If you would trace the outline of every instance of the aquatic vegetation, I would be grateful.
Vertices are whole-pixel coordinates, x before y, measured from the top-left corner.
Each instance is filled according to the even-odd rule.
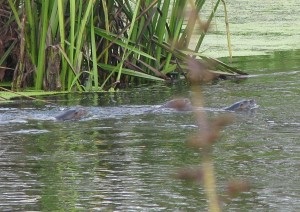
[[[201,165],[196,167],[188,168],[185,167],[177,172],[176,177],[183,180],[188,180],[203,184],[204,189],[208,200],[208,211],[221,211],[220,200],[228,201],[241,192],[248,191],[250,187],[249,183],[244,180],[236,180],[228,182],[227,190],[225,196],[221,199],[217,191],[217,186],[214,166],[214,162],[212,154],[213,146],[217,141],[219,141],[221,129],[228,125],[234,121],[234,116],[230,114],[224,116],[220,116],[212,120],[209,120],[206,114],[205,110],[197,110],[196,108],[204,108],[203,98],[201,90],[201,85],[208,83],[214,79],[214,75],[210,72],[208,67],[199,62],[193,58],[186,57],[186,62],[188,66],[189,80],[191,83],[192,101],[192,106],[198,128],[196,132],[187,139],[187,145],[192,148],[201,153]],[[225,108],[225,110],[241,110],[250,108],[256,106],[255,100],[247,100],[245,101],[241,101],[229,107]]]
[[[199,52],[204,37],[209,29],[210,23],[221,0],[215,2],[208,21],[202,21],[197,15],[205,3],[205,0],[189,1],[185,0],[145,1],[138,0],[134,2],[126,0],[104,1],[57,1],[43,1],[39,0],[29,1],[10,1],[0,3],[2,13],[1,17],[0,62],[0,81],[11,82],[12,89],[18,91],[28,88],[38,90],[61,91],[99,91],[108,90],[113,91],[128,84],[145,83],[152,81],[172,81],[171,73],[178,73],[188,76],[185,60],[186,57],[192,57],[209,67],[209,71],[213,73],[216,78],[221,75],[234,76],[244,73],[215,59],[207,57]],[[196,23],[201,25],[199,39],[195,48],[191,49],[189,45]],[[192,13],[188,20],[184,15],[187,11]]]
[[[200,152],[202,156],[201,161],[201,165],[190,168],[185,167],[178,171],[176,177],[183,180],[193,181],[198,183],[202,183],[205,190],[208,201],[208,211],[221,211],[220,200],[228,201],[240,193],[250,189],[249,183],[245,180],[240,180],[238,179],[228,182],[226,194],[221,199],[217,191],[217,187],[212,154],[213,146],[219,140],[222,128],[228,125],[234,121],[234,116],[230,114],[220,116],[212,120],[209,120],[206,114],[205,110],[197,110],[197,108],[204,108],[203,97],[201,91],[201,84],[207,83],[211,78],[207,78],[207,70],[199,65],[198,66],[193,62],[188,62],[190,65],[190,72],[192,72],[192,81],[193,83],[191,87],[192,95],[192,106],[198,128],[197,132],[187,138],[187,145],[195,150]],[[236,107],[242,107],[244,110],[243,106],[248,107],[256,105],[254,100],[248,100],[236,103],[228,108],[231,110],[236,109]]]
[[[43,92],[37,91],[31,90],[33,91],[16,92],[5,88],[4,87],[0,87],[0,100],[1,102],[10,100],[18,97],[19,98],[25,98],[36,101],[43,102],[47,103],[47,104],[51,103],[44,100],[40,98],[37,97],[39,96],[52,95],[60,93],[68,93],[66,92],[61,92],[51,91]]]

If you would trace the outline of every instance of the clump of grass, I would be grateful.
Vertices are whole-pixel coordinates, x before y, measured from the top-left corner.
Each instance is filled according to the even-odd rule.
[[[221,75],[234,76],[244,73],[215,59],[207,57],[199,53],[202,42],[209,29],[210,23],[221,0],[216,1],[207,21],[200,20],[197,15],[207,1],[203,0],[190,1],[186,0],[123,1],[119,0],[105,1],[101,0],[87,1],[79,0],[75,2],[69,0],[61,1],[57,0],[49,1],[38,0],[28,1],[15,1],[9,0],[0,4],[0,8],[3,13],[0,17],[0,31],[2,35],[0,39],[0,82],[4,73],[8,77],[8,72],[13,73],[11,80],[13,90],[20,90],[30,87],[36,90],[77,91],[94,91],[115,90],[122,85],[146,83],[153,81],[172,81],[171,73],[178,73],[187,74],[185,60],[187,56],[195,58],[211,67],[210,71],[217,77]],[[198,39],[196,47],[191,48],[189,44],[192,38],[192,30],[197,22],[202,26],[202,32]],[[192,14],[185,22],[184,12],[189,1],[194,7]],[[6,63],[14,58],[11,63]]]

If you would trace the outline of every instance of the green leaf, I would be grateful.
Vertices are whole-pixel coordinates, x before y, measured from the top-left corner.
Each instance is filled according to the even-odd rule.
[[[119,39],[117,38],[118,36],[114,34],[108,32],[102,29],[95,27],[95,34],[97,34],[102,37],[112,42],[125,48],[127,47],[127,49],[136,53],[147,58],[154,60],[156,60],[155,58],[148,54],[138,49],[133,46],[130,45],[126,46],[126,42],[128,42],[130,41],[126,38]],[[125,41],[122,41],[123,40]]]
[[[147,79],[152,80],[159,81],[163,81],[165,80],[158,77],[153,76],[148,74],[136,71],[129,69],[123,68],[122,71],[123,74],[125,74],[133,76]],[[106,64],[98,63],[99,66],[105,70],[112,72],[115,72],[117,67],[117,66],[108,65]]]

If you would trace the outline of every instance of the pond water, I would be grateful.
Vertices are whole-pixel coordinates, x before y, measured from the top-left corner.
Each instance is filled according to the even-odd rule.
[[[259,0],[231,0],[226,2],[228,14],[228,19],[231,38],[232,51],[233,56],[252,55],[259,55],[273,52],[275,49],[283,51],[300,48],[300,18],[299,14],[300,10],[300,1],[296,0],[290,0],[286,1],[280,0],[275,2],[270,0],[261,1]],[[226,30],[223,4],[221,3],[216,13],[216,17],[212,22],[212,26],[205,37],[200,50],[204,52],[205,55],[209,55],[215,57],[229,56],[227,45]],[[212,9],[212,4],[215,4],[215,1],[207,1],[201,14],[203,20],[207,19]],[[194,41],[191,46],[192,47],[196,46]],[[197,34],[194,39],[198,39]]]
[[[197,130],[192,112],[173,112],[169,111],[149,113],[147,111],[154,108],[175,96],[189,97],[190,93],[188,85],[159,85],[137,88],[113,94],[95,94],[46,97],[60,107],[55,107],[25,100],[20,100],[0,106],[0,211],[52,211],[57,210],[142,211],[204,211],[208,209],[202,185],[184,182],[173,178],[172,175],[180,168],[201,163],[201,154],[187,147],[185,141],[188,136]],[[251,182],[251,190],[223,204],[224,211],[300,211],[299,160],[300,152],[299,141],[300,131],[299,90],[300,76],[299,51],[277,52],[271,55],[246,57],[237,58],[234,64],[252,74],[249,79],[239,82],[228,80],[205,86],[203,90],[207,108],[221,108],[241,99],[254,98],[260,106],[254,114],[236,114],[236,121],[223,130],[221,140],[214,145],[213,154],[219,194],[223,194],[228,181],[234,179],[243,179]],[[90,111],[89,116],[79,121],[58,122],[53,120],[54,116],[60,113],[62,108],[67,108],[81,105]],[[210,117],[215,117],[225,112],[215,110],[207,112]]]
[[[161,84],[127,90],[113,94],[89,94],[45,97],[59,106],[47,105],[26,100],[20,100],[0,105],[0,211],[85,211],[207,211],[206,198],[201,184],[188,183],[172,178],[173,174],[181,167],[201,164],[201,154],[187,147],[186,138],[197,130],[192,112],[173,112],[169,111],[148,113],[149,110],[176,96],[190,97],[190,89],[186,84],[167,85]],[[251,74],[247,80],[237,81],[227,80],[203,87],[206,108],[221,108],[241,99],[254,98],[260,106],[254,114],[236,114],[236,121],[222,131],[222,138],[213,146],[213,156],[219,194],[224,194],[228,180],[243,179],[251,183],[251,190],[221,205],[224,211],[300,211],[300,148],[299,144],[300,130],[300,89],[300,50],[291,50],[299,47],[299,0],[273,2],[253,0],[254,1],[228,1],[228,6],[234,55],[270,54],[262,56],[246,56],[233,58],[233,65]],[[205,38],[204,44],[205,54],[213,56],[226,56],[226,40],[223,27],[217,22],[215,33]],[[80,105],[89,110],[89,116],[81,120],[60,122],[54,120],[54,116],[61,113],[61,109],[72,107]],[[207,112],[210,117],[215,117],[225,112],[213,110]],[[222,11],[217,20],[223,22]]]

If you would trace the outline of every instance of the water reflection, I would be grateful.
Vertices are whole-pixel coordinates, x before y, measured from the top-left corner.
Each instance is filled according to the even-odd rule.
[[[66,101],[57,95],[53,100],[63,107],[82,105],[89,109],[89,116],[79,121],[56,122],[53,117],[61,111],[60,107],[37,105],[31,102],[23,102],[1,106],[0,114],[0,211],[50,210],[88,210],[145,211],[149,210],[166,211],[206,211],[206,199],[201,186],[176,180],[171,176],[179,167],[200,164],[200,154],[186,147],[185,142],[188,135],[197,130],[192,112],[160,112],[148,113],[148,111],[179,93],[188,98],[189,91],[187,86],[175,87],[167,89],[156,87],[115,94],[93,94],[68,96]],[[221,108],[238,100],[254,97],[260,106],[254,114],[237,114],[235,123],[224,129],[221,141],[214,145],[214,155],[219,192],[225,191],[227,179],[243,178],[250,181],[253,187],[250,191],[223,205],[225,211],[267,211],[298,211],[300,203],[299,199],[300,189],[298,185],[300,148],[298,144],[300,128],[298,102],[299,71],[295,70],[289,74],[262,74],[260,69],[253,74],[259,75],[237,84],[231,81],[224,81],[204,87],[206,108]],[[208,117],[214,117],[224,112],[216,110],[209,110]],[[254,70],[249,66],[245,66],[247,70]]]

